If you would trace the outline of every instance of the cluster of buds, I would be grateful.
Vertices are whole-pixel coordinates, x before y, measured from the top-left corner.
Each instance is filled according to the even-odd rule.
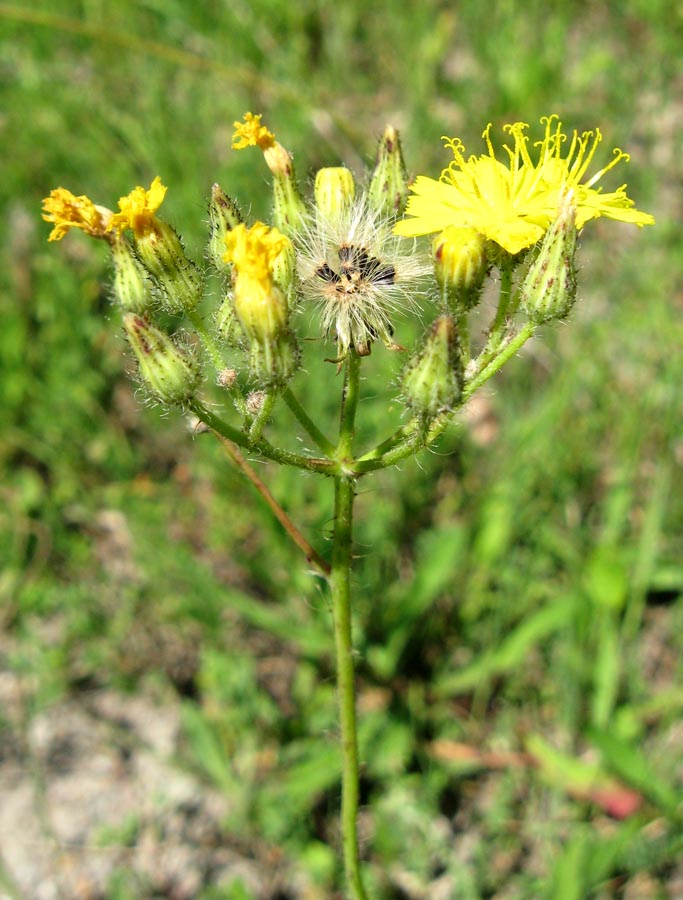
[[[212,333],[198,308],[204,293],[204,271],[188,258],[179,235],[157,214],[167,190],[159,178],[121,198],[117,213],[59,187],[44,202],[44,218],[54,226],[49,239],[59,239],[75,227],[109,245],[114,267],[113,294],[122,311],[125,331],[149,392],[162,403],[185,405],[191,402],[203,379],[197,347],[203,345],[215,366],[217,384],[243,395],[242,409],[252,412],[245,398],[285,388],[300,364],[300,350],[295,331],[296,317],[307,304],[319,308],[323,333],[337,344],[332,360],[339,363],[349,355],[367,356],[377,341],[392,350],[404,350],[394,339],[394,320],[404,312],[417,312],[417,298],[428,297],[439,312],[405,366],[400,381],[402,396],[409,411],[426,424],[460,405],[472,365],[468,321],[480,300],[491,269],[521,273],[514,296],[506,299],[505,315],[496,313],[498,333],[519,306],[534,325],[567,316],[576,298],[576,199],[572,188],[562,192],[557,218],[543,231],[543,239],[519,252],[510,239],[495,242],[490,226],[478,228],[464,220],[445,225],[433,238],[431,260],[401,234],[424,233],[428,226],[401,218],[409,198],[410,187],[397,132],[388,126],[380,140],[376,160],[364,190],[358,190],[352,172],[340,166],[318,170],[311,202],[299,192],[292,156],[257,117],[248,113],[235,126],[233,148],[259,147],[273,179],[273,226],[258,222],[247,226],[237,204],[216,184],[211,190],[206,260],[222,282],[222,297],[212,315]],[[444,190],[422,178],[407,210],[417,218],[433,208],[432,194]],[[189,319],[198,333],[194,341],[168,333],[160,323],[158,312]],[[492,351],[490,339],[480,358]]]

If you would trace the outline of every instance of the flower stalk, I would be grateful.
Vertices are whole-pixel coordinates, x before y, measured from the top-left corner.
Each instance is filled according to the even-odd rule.
[[[359,770],[355,678],[352,635],[350,579],[352,550],[352,533],[354,494],[354,478],[345,474],[339,474],[335,476],[334,497],[334,525],[330,587],[333,611],[337,673],[337,684],[342,761],[342,793],[341,826],[345,876],[352,900],[367,900],[361,876],[357,828],[359,797]],[[336,453],[339,462],[348,463],[352,452],[359,389],[361,357],[352,350],[345,362],[345,379],[342,396],[339,437]]]

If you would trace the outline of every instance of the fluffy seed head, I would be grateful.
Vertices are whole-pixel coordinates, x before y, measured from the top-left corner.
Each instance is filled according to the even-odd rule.
[[[393,235],[391,222],[370,207],[364,195],[347,206],[341,206],[332,213],[316,210],[309,217],[298,238],[299,275],[304,298],[319,306],[324,333],[336,337],[339,359],[344,358],[352,347],[360,355],[368,355],[373,341],[380,339],[390,348],[397,349],[392,340],[393,331],[392,320],[396,314],[416,310],[416,296],[421,290],[421,281],[430,271],[428,260],[411,245],[406,245]]]

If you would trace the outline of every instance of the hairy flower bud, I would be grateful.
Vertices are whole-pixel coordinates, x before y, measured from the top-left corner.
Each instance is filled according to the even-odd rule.
[[[575,223],[576,209],[574,195],[570,190],[562,200],[557,218],[548,229],[536,257],[531,263],[521,288],[521,303],[529,318],[536,324],[566,317],[573,306],[576,298],[577,282],[575,261],[576,245],[576,228]]]
[[[191,399],[200,383],[201,377],[199,367],[189,351],[179,346],[170,336],[141,316],[131,313],[124,315],[123,325],[130,344],[138,362],[141,377],[153,396],[165,403],[181,405]]]
[[[306,215],[306,210],[297,186],[292,162],[290,157],[290,163],[284,174],[274,173],[273,180],[273,220],[277,228],[284,234],[291,236],[300,231]]]
[[[283,240],[279,251],[272,261],[271,267],[273,283],[281,289],[286,298],[289,311],[293,308],[296,302],[298,288],[297,263],[295,249],[291,241],[283,236]]]
[[[130,228],[133,232],[137,256],[150,275],[161,301],[162,306],[171,313],[178,314],[193,309],[200,298],[202,291],[202,283],[198,269],[185,255],[180,239],[172,227],[159,219],[156,214],[168,190],[157,176],[147,190],[140,185],[119,200],[119,212],[112,215],[107,226],[107,231],[119,234]]]
[[[409,362],[404,372],[402,380],[402,391],[408,406],[417,414],[427,419],[432,418],[442,411],[453,409],[461,395],[463,383],[463,373],[460,357],[456,324],[450,315],[441,315],[431,326],[421,347]]]
[[[316,175],[314,193],[317,210],[326,218],[333,219],[343,215],[353,202],[355,195],[355,184],[352,172],[344,167],[327,167],[319,170]]]
[[[162,305],[171,313],[178,314],[194,309],[200,299],[202,291],[202,283],[200,271],[186,256],[180,239],[172,227],[163,221],[155,219],[154,225],[136,238],[135,247],[140,260],[152,277],[159,292]]]
[[[122,235],[114,236],[110,243],[114,268],[113,295],[124,311],[143,315],[151,310],[153,304],[153,299],[150,288],[150,281],[147,271],[138,258],[132,246],[126,237]]]
[[[217,183],[212,186],[209,207],[209,219],[210,235],[207,252],[210,261],[221,274],[229,271],[230,265],[224,261],[226,234],[243,221],[241,214],[235,202],[226,195]]]
[[[244,337],[241,327],[236,314],[232,295],[228,294],[217,308],[214,318],[214,326],[219,337],[225,344],[235,346],[240,344]]]
[[[402,215],[406,205],[408,193],[408,179],[398,131],[391,126],[387,126],[378,144],[375,167],[373,171],[368,189],[368,202],[371,208],[386,216]]]
[[[474,229],[467,227],[449,226],[436,237],[432,247],[435,275],[440,288],[445,307],[457,316],[476,306],[480,298],[487,267],[486,239]]]

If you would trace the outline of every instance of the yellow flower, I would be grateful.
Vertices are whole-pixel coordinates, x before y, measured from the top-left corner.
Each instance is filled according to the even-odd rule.
[[[265,126],[261,125],[262,114],[254,115],[249,111],[243,115],[244,122],[235,121],[233,124],[235,131],[232,140],[232,145],[233,149],[242,149],[249,146],[257,146],[264,151],[274,146],[275,142],[274,136]]]
[[[60,187],[51,191],[51,195],[43,200],[42,218],[46,221],[55,224],[47,240],[52,241],[61,240],[71,228],[80,228],[86,233],[97,238],[104,238],[112,215],[110,210],[97,206],[86,196],[76,196],[68,190]]]
[[[168,187],[163,185],[159,176],[152,181],[149,191],[139,186],[118,201],[120,212],[113,215],[107,230],[116,229],[120,232],[131,227],[137,239],[152,230],[156,230],[156,222],[154,214],[163,201]]]
[[[234,303],[239,319],[250,337],[260,340],[265,340],[283,331],[287,325],[288,307],[285,295],[276,283],[274,271],[279,259],[290,251],[291,242],[275,228],[258,222],[250,228],[241,223],[225,235],[227,250],[223,260],[234,265]]]
[[[270,227],[263,223],[258,222],[248,229],[242,222],[225,234],[225,241],[227,249],[223,258],[225,262],[233,263],[238,276],[246,275],[258,281],[272,279],[273,266],[281,253],[285,252],[290,244],[289,240],[275,228]]]
[[[490,136],[491,124],[483,133],[489,154],[465,158],[463,143],[458,139],[443,138],[455,158],[442,173],[439,181],[423,176],[416,178],[406,211],[407,218],[397,223],[395,230],[397,234],[410,237],[441,231],[449,226],[467,226],[475,229],[511,254],[516,254],[539,241],[558,214],[561,199],[567,190],[573,189],[576,203],[576,228],[580,230],[587,221],[602,216],[642,226],[655,223],[653,216],[635,209],[624,184],[613,193],[605,193],[592,187],[621,160],[628,161],[628,155],[615,148],[612,161],[583,182],[602,137],[600,130],[573,133],[563,156],[563,146],[567,138],[556,114],[540,120],[545,126],[545,138],[529,147],[526,124],[519,122],[504,127],[515,143],[512,148],[504,144],[507,162],[497,160]]]

